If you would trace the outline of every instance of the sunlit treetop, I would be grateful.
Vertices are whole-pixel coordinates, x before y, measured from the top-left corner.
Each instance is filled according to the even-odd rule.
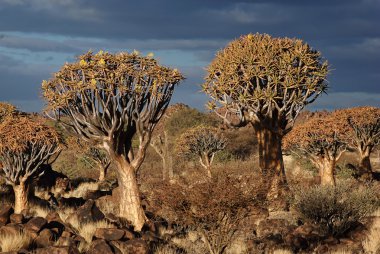
[[[59,136],[55,130],[51,127],[45,125],[42,119],[33,119],[33,120],[26,116],[16,117],[7,117],[4,121],[0,123],[0,153],[6,152],[25,153],[30,152],[31,147],[56,146],[60,145],[60,140]]]
[[[317,114],[307,121],[296,126],[284,137],[283,142],[284,148],[288,150],[297,149],[305,152],[309,154],[320,155],[326,154],[327,150],[335,149],[341,150],[347,148],[350,138],[350,127],[334,117],[331,113],[325,112],[321,114]]]
[[[352,136],[351,140],[353,145],[357,146],[363,143],[367,145],[373,146],[380,143],[380,108],[374,107],[366,106],[364,107],[356,107],[337,110],[333,113],[333,117],[344,124],[349,125],[351,130],[350,135]]]
[[[318,96],[328,88],[326,78],[329,71],[328,63],[322,59],[321,53],[313,49],[306,43],[299,39],[281,38],[275,38],[265,34],[248,34],[233,41],[217,53],[216,57],[207,68],[208,73],[203,89],[212,99],[208,106],[211,110],[220,107],[224,107],[238,115],[244,120],[253,122],[271,118],[282,119],[281,128],[285,130],[288,123],[292,124],[295,118],[304,106],[314,101]]]
[[[1,121],[6,117],[15,114],[17,112],[17,108],[13,105],[8,103],[2,102],[0,102],[0,121]]]
[[[356,107],[337,110],[334,113],[335,117],[338,117],[342,119],[346,119],[348,120],[350,124],[360,127],[368,127],[376,125],[380,125],[380,108],[367,106],[363,106],[365,107]]]
[[[100,92],[99,96],[105,96],[112,94],[117,97],[121,97],[127,94],[144,95],[165,96],[164,90],[168,84],[176,84],[184,78],[177,69],[173,69],[161,66],[150,55],[146,56],[142,56],[136,51],[129,53],[124,52],[115,54],[101,51],[96,54],[89,52],[83,55],[79,56],[77,61],[73,63],[67,63],[55,74],[53,78],[47,81],[43,81],[42,88],[44,97],[48,100],[49,108],[55,110],[64,107],[69,103],[77,100],[78,92],[89,90]],[[85,98],[89,101],[93,99],[97,100],[98,98]]]

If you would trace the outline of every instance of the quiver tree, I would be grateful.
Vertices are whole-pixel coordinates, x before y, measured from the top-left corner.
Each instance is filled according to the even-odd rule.
[[[327,89],[326,76],[328,72],[328,63],[321,58],[321,54],[299,39],[281,38],[273,38],[266,34],[248,34],[237,39],[228,44],[227,47],[218,52],[215,58],[207,69],[208,73],[202,90],[209,95],[212,100],[208,106],[218,112],[217,108],[223,107],[226,114],[220,115],[228,125],[239,127],[250,123],[254,127],[258,141],[260,167],[263,173],[268,179],[271,190],[268,195],[272,193],[277,196],[280,186],[286,182],[282,157],[281,142],[283,136],[290,131],[297,116],[304,107],[312,102],[323,92]],[[240,121],[235,124],[229,120],[229,115],[237,115]]]
[[[159,122],[155,128],[150,144],[155,151],[162,159],[163,170],[162,172],[163,180],[172,180],[174,176],[172,155],[173,151],[172,147],[173,145],[172,141],[169,136],[167,128],[167,123],[172,117],[176,113],[189,108],[188,106],[180,103],[168,107],[168,108],[162,118]]]
[[[0,122],[2,121],[8,116],[14,115],[18,113],[18,112],[15,106],[11,104],[4,102],[0,102]]]
[[[121,188],[120,207],[120,216],[130,221],[136,230],[140,230],[147,219],[142,207],[136,177],[136,172],[143,162],[151,137],[151,133],[168,106],[175,87],[184,78],[177,70],[160,66],[154,58],[141,56],[136,52],[131,54],[127,53],[110,54],[102,52],[95,54],[89,52],[79,57],[77,62],[66,64],[48,81],[44,81],[42,85],[43,95],[47,102],[51,117],[59,121],[70,130],[74,132],[84,140],[98,144],[104,148],[118,169],[118,183]],[[139,144],[136,152],[132,150],[132,139],[137,133]]]
[[[0,125],[0,154],[2,166],[1,171],[2,176],[5,178],[6,182],[12,186],[15,194],[15,204],[14,209],[15,213],[21,213],[21,211],[28,208],[28,189],[30,181],[33,177],[38,177],[43,173],[41,165],[47,162],[51,156],[57,153],[60,149],[60,145],[59,137],[53,128],[45,126],[41,119],[36,120],[32,120],[28,117],[15,117],[11,116],[6,118]]]
[[[348,124],[350,127],[350,132],[349,136],[350,146],[359,152],[359,168],[362,174],[368,177],[372,177],[372,171],[370,159],[371,152],[372,152],[374,147],[380,143],[380,108],[374,107],[357,107],[345,109],[334,111],[334,117],[341,120],[343,124]]]
[[[68,145],[68,149],[74,149],[72,150],[79,152],[76,155],[91,161],[95,163],[97,167],[99,172],[98,181],[101,182],[105,180],[108,169],[111,163],[111,162],[108,155],[104,150],[104,149],[96,147],[96,146],[97,145],[86,142],[75,137],[69,137],[66,141]]]
[[[217,128],[204,126],[200,126],[193,128],[184,133],[178,138],[176,146],[179,153],[190,157],[194,155],[198,157],[201,165],[206,171],[208,177],[211,178],[212,177],[211,170],[211,166],[213,162],[215,154],[220,151],[224,150],[226,146],[226,140],[223,135],[219,132]]]
[[[319,169],[319,173],[322,185],[335,185],[335,175],[334,177],[336,163],[348,147],[347,134],[349,131],[348,126],[344,124],[340,121],[334,118],[334,116],[326,113],[327,114],[318,115],[303,123],[295,126],[292,131],[285,136],[284,141],[284,145],[285,149],[299,155],[307,156],[314,165]]]

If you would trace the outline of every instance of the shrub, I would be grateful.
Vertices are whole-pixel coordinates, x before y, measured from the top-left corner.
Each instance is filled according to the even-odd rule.
[[[371,227],[366,239],[363,242],[363,247],[367,254],[368,253],[379,253],[380,249],[380,218],[376,218]]]
[[[183,229],[185,233],[196,232],[197,236],[204,242],[204,247],[211,253],[224,253],[226,249],[232,242],[239,232],[244,232],[247,228],[244,222],[252,210],[254,206],[260,205],[265,195],[259,195],[263,189],[258,177],[236,177],[225,173],[216,176],[208,181],[195,183],[188,185],[181,183],[172,184],[164,183],[157,184],[148,197],[152,207],[157,209],[154,213]]]
[[[299,213],[300,219],[304,222],[308,222],[318,225],[322,234],[326,236],[333,236],[338,237],[355,227],[362,218],[372,213],[375,209],[379,207],[379,199],[374,188],[368,185],[364,186],[357,186],[351,181],[339,182],[336,186],[315,186],[308,188],[310,189],[297,190],[293,202],[294,209]]]
[[[32,240],[28,234],[21,230],[19,232],[12,234],[1,234],[0,237],[0,249],[2,252],[16,252],[21,250],[22,249],[26,249],[31,245],[32,241]]]

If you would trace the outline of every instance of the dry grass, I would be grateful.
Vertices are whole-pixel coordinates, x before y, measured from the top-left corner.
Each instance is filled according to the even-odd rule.
[[[0,237],[0,250],[3,252],[19,251],[22,249],[27,249],[31,245],[32,241],[31,237],[23,231],[22,230],[15,234],[1,234]]]
[[[75,212],[75,208],[71,207],[64,207],[66,208],[61,208],[57,210],[57,212],[61,219],[65,222],[66,222],[67,218],[72,214]]]
[[[97,182],[82,182],[77,188],[73,190],[63,194],[62,196],[65,198],[75,197],[76,198],[84,197],[89,191],[94,191],[99,190],[99,183]]]
[[[43,207],[36,205],[30,207],[29,211],[33,217],[38,217],[36,216],[46,218],[46,216],[52,211],[49,208]]]
[[[352,254],[353,252],[349,249],[344,248],[342,249],[337,250],[330,252],[328,253],[330,254]]]
[[[78,234],[83,237],[86,241],[87,243],[91,243],[96,230],[96,229],[101,228],[115,228],[115,225],[112,224],[105,220],[100,220],[102,221],[85,223],[72,224],[73,228],[74,227],[78,230]]]
[[[376,218],[371,227],[366,239],[363,242],[363,247],[366,253],[378,253],[380,250],[380,218]]]
[[[290,250],[286,249],[277,249],[273,251],[273,254],[292,254],[294,253]]]

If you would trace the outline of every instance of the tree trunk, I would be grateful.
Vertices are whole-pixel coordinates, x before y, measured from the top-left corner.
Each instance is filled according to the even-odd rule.
[[[21,183],[18,185],[14,185],[13,188],[15,196],[15,200],[14,213],[17,214],[21,214],[21,213],[23,210],[28,208],[28,192],[25,183]]]
[[[106,169],[102,166],[100,166],[99,169],[99,176],[98,180],[99,182],[103,182],[105,180],[106,174]]]
[[[204,168],[208,177],[211,178],[212,178],[211,170],[212,158],[211,159],[207,153],[204,153],[203,156],[200,156],[200,162],[201,164]]]
[[[118,170],[118,183],[120,187],[120,193],[121,195],[119,199],[120,216],[125,218],[131,222],[134,227],[135,231],[141,231],[144,224],[147,220],[147,218],[141,204],[141,202],[135,171],[131,165],[127,162],[123,156],[116,156],[115,160]]]
[[[366,178],[371,179],[372,177],[373,172],[372,171],[371,163],[370,159],[371,149],[370,147],[366,147],[364,150],[360,151],[360,160],[359,165],[360,175],[365,177]]]
[[[287,188],[286,185],[287,184],[285,175],[281,144],[282,142],[282,137],[268,129],[262,127],[256,128],[255,129],[258,141],[259,159],[259,165],[263,175],[265,179],[268,183],[268,195],[269,199],[277,199],[278,197],[283,195]]]
[[[172,180],[174,176],[173,168],[172,159],[170,155],[164,154],[165,155],[161,156],[163,165],[163,180]]]
[[[321,181],[321,185],[331,185],[335,186],[335,174],[334,176],[335,171],[335,167],[336,161],[331,161],[327,159],[323,159],[319,165],[320,169],[320,171],[321,177],[320,175]]]

